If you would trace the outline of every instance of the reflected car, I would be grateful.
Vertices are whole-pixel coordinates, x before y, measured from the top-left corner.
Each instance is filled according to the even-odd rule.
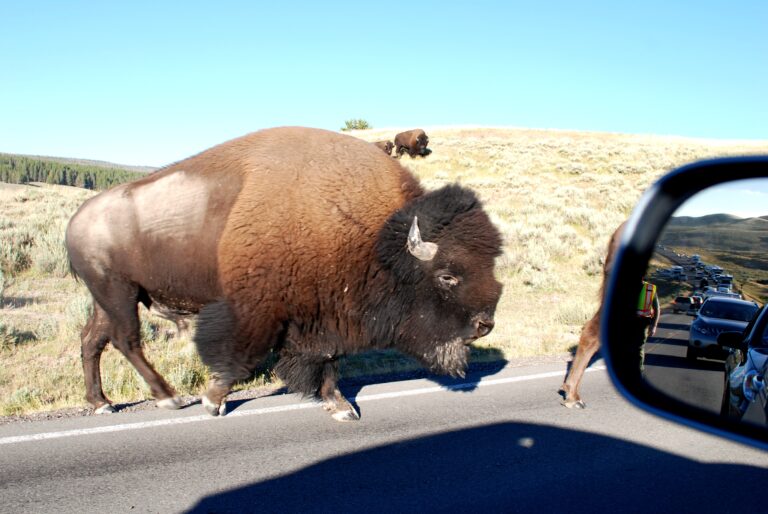
[[[728,355],[721,346],[717,344],[718,335],[723,332],[743,332],[760,307],[755,302],[724,297],[710,297],[703,303],[690,328],[686,358],[693,360],[699,357],[705,357],[721,359],[725,359]]]
[[[692,302],[692,304],[689,312],[690,314],[694,314],[698,312],[700,308],[703,303],[703,298],[702,296],[694,295],[695,296],[691,296]]]
[[[766,386],[766,376],[768,372],[768,310],[764,307],[743,332],[723,332],[718,338],[718,344],[729,352],[725,362],[724,389],[721,407],[721,416],[736,420],[754,423],[760,426],[768,427],[768,390]]]
[[[683,296],[677,296],[672,303],[673,313],[677,313],[681,312],[686,313],[690,310],[693,304],[693,301],[691,297]]]

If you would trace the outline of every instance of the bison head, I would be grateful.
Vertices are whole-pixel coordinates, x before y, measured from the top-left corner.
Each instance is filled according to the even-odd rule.
[[[392,215],[379,234],[376,250],[379,263],[388,273],[389,285],[379,299],[378,319],[371,327],[381,342],[387,337],[400,350],[416,358],[431,370],[456,376],[463,375],[469,355],[469,343],[488,334],[494,326],[493,316],[502,290],[501,284],[494,278],[494,260],[501,252],[501,238],[473,192],[453,184],[419,197]]]
[[[427,135],[423,132],[419,134],[416,140],[417,144],[417,151],[420,155],[424,155],[427,149],[428,144],[429,140]]]

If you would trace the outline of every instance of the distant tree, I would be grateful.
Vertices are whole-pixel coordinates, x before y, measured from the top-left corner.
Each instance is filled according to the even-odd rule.
[[[101,190],[145,176],[145,173],[111,167],[88,164],[69,164],[41,158],[0,154],[0,182],[17,183],[40,182],[81,187],[92,189]]]
[[[342,131],[359,130],[369,129],[373,128],[366,120],[362,119],[351,119],[345,121],[345,127],[340,128]]]

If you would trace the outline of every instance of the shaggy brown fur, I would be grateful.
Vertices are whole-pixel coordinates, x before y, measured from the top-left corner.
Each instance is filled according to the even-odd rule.
[[[202,358],[211,369],[212,379],[204,400],[211,414],[224,413],[224,399],[234,382],[247,378],[270,351],[280,352],[276,371],[294,391],[319,395],[336,419],[355,419],[356,413],[337,389],[337,357],[367,349],[393,347],[416,357],[434,371],[460,375],[466,365],[467,343],[486,334],[493,326],[492,317],[502,289],[493,277],[494,258],[500,253],[501,239],[473,193],[456,185],[425,194],[414,175],[374,146],[356,138],[327,131],[294,127],[264,130],[227,142],[130,184],[119,186],[86,202],[72,218],[65,237],[72,267],[93,293],[95,313],[83,333],[83,359],[88,400],[97,407],[109,404],[100,387],[99,358],[106,341],[111,341],[137,367],[157,399],[174,399],[174,392],[144,359],[138,339],[137,301],[200,314],[195,341]],[[407,241],[410,224],[416,216],[425,241],[437,243],[439,250],[431,261],[421,261],[409,253]]]
[[[427,147],[429,141],[428,137],[422,129],[414,129],[409,131],[403,132],[396,135],[394,140],[394,144],[397,157],[401,157],[406,152],[412,157],[428,155],[429,151]]]
[[[586,404],[581,399],[579,392],[579,387],[584,373],[590,361],[600,347],[600,334],[599,329],[605,294],[606,281],[612,267],[624,224],[623,223],[615,231],[611,237],[605,259],[600,293],[601,303],[597,311],[591,319],[586,322],[582,329],[576,353],[572,361],[569,372],[560,390],[564,397],[562,404],[569,408],[585,408]]]

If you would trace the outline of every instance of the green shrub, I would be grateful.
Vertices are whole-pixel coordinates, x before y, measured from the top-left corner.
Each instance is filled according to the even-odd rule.
[[[342,131],[359,130],[364,130],[373,128],[366,120],[362,119],[351,119],[345,121],[345,126],[341,128]]]
[[[30,252],[30,257],[32,266],[42,273],[48,274],[58,277],[66,277],[69,271],[69,263],[66,248],[64,243],[65,233],[65,226],[54,226],[44,233],[37,237],[35,243]]]
[[[33,236],[24,231],[18,230],[13,230],[0,234],[0,270],[7,276],[12,277],[29,268],[31,263],[30,250],[34,242]]]

